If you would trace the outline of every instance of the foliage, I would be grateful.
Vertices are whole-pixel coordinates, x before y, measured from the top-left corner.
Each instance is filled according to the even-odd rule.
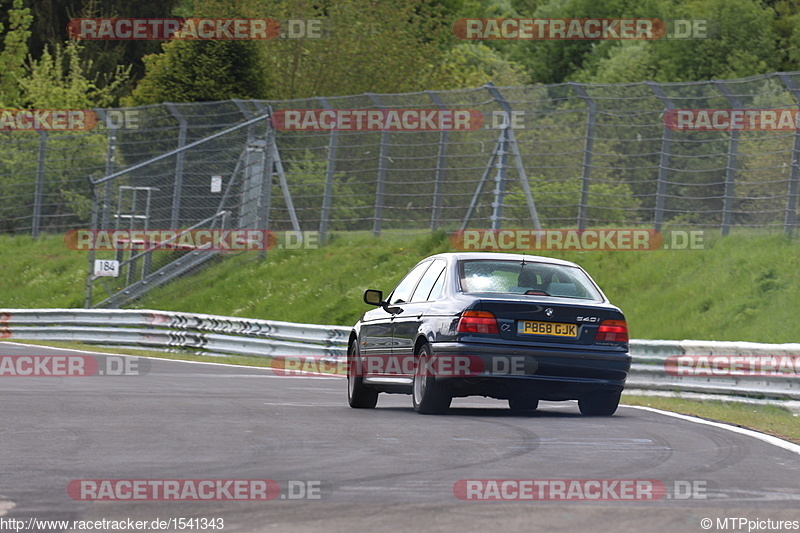
[[[60,161],[44,167],[41,214],[51,220],[58,220],[59,226],[45,229],[60,229],[78,221],[87,222],[90,212],[90,193],[86,176],[103,168],[106,142],[103,136],[97,134],[101,127],[92,132],[43,132],[13,131],[2,134],[3,149],[0,153],[0,212],[5,222],[3,230],[10,231],[21,225],[31,212],[40,156],[41,138],[45,138],[45,161]],[[29,59],[25,74],[15,81],[18,89],[17,106],[34,109],[90,109],[109,105],[115,99],[115,92],[127,81],[128,69],[118,68],[110,82],[101,88],[85,75],[86,64],[80,60],[81,43],[73,41],[63,46],[55,46],[52,54],[47,48],[39,60]]]
[[[0,107],[13,107],[19,105],[20,97],[20,90],[17,84],[18,79],[24,75],[24,61],[28,52],[26,43],[31,33],[29,29],[33,19],[28,8],[23,8],[23,0],[1,0],[0,7],[7,2],[12,3],[8,12],[9,23],[0,54],[0,92]],[[0,22],[0,35],[4,30],[4,25]]]
[[[267,97],[266,74],[262,58],[254,42],[229,40],[215,41],[174,40],[163,46],[164,53],[144,57],[146,74],[125,104],[131,106],[167,102],[195,102],[224,100],[232,98],[259,99]]]
[[[50,109],[84,109],[94,107],[109,107],[116,97],[116,92],[127,80],[130,69],[118,66],[109,83],[99,88],[96,81],[87,77],[86,70],[91,69],[92,63],[84,64],[80,58],[81,44],[77,41],[68,41],[65,46],[56,45],[52,54],[46,48],[40,60],[31,59],[27,74],[18,81],[22,92],[22,99],[25,105],[31,108]]]
[[[304,150],[300,155],[289,161],[284,161],[292,202],[299,219],[303,221],[312,221],[315,223],[302,228],[305,230],[314,230],[318,229],[325,188],[327,161],[323,159],[314,159],[310,150]],[[333,175],[332,188],[332,204],[329,229],[333,231],[356,229],[360,224],[360,219],[370,214],[371,196],[359,195],[358,186],[351,181],[346,172],[337,172]],[[272,219],[289,220],[287,207],[282,191],[278,188],[273,187],[272,192],[273,196],[272,205],[273,212]],[[273,225],[274,229],[290,229],[291,225]]]

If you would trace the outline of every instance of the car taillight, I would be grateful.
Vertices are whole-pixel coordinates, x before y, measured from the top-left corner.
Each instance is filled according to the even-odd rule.
[[[629,341],[627,324],[622,320],[604,320],[600,325],[597,331],[595,341],[600,341],[621,342],[626,343]]]
[[[499,334],[497,322],[493,313],[485,311],[465,311],[462,315],[458,323],[457,331],[461,333],[476,333]]]

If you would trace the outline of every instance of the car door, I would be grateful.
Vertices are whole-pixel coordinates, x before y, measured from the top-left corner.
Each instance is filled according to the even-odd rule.
[[[393,339],[392,343],[393,349],[393,355],[408,356],[413,355],[414,346],[420,326],[424,318],[425,313],[430,306],[429,296],[434,285],[439,278],[446,265],[446,261],[442,259],[434,259],[430,264],[412,291],[408,302],[395,302],[394,305],[403,310],[394,317]]]
[[[404,301],[409,298],[423,273],[430,265],[429,260],[418,265],[407,274],[395,288],[386,300],[391,304],[387,307],[396,312],[389,312],[380,306],[366,313],[362,321],[361,334],[361,355],[369,355],[388,356],[392,354],[393,332],[395,318],[399,309],[392,305],[392,301]]]
[[[367,312],[362,319],[360,334],[361,343],[360,350],[361,355],[378,355],[391,353],[392,333],[392,321],[393,315],[380,307],[378,307]]]

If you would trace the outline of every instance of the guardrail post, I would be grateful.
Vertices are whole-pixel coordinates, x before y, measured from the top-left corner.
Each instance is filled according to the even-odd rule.
[[[373,235],[376,237],[380,236],[382,223],[382,219],[384,204],[384,195],[386,172],[386,166],[388,158],[388,146],[389,132],[384,130],[381,134],[379,157],[379,164],[376,187],[376,193],[374,209],[373,228]],[[376,94],[369,93],[365,93],[371,100],[375,106],[380,109],[382,107]]]
[[[737,160],[739,132],[738,130],[731,130],[730,134],[726,173],[723,206],[723,216],[721,229],[723,237],[728,235],[732,221],[732,210],[735,191],[735,168]],[[733,109],[738,109],[742,107],[739,100],[730,90],[723,81],[715,80],[712,82],[718,87],[720,91],[726,98]]]
[[[673,132],[670,128],[668,128],[665,121],[662,129],[663,133],[657,182],[656,198],[654,210],[654,230],[661,232],[663,221],[666,188],[666,176],[668,169],[670,151]],[[663,104],[667,112],[671,111],[674,107],[672,100],[663,91],[660,86],[650,80],[646,82],[655,95]]]
[[[319,244],[324,245],[326,241],[330,216],[333,193],[333,183],[335,172],[336,153],[338,145],[338,132],[336,128],[332,128],[330,133],[323,198],[319,229]],[[318,99],[324,109],[328,110],[332,108],[325,97],[318,97]]]
[[[39,132],[39,143],[37,169],[37,173],[34,196],[34,205],[32,225],[32,237],[37,238],[40,232],[44,189],[46,151],[47,145],[47,133],[44,129]]]
[[[173,103],[165,103],[166,106],[170,112],[178,121],[180,126],[179,133],[178,146],[179,150],[176,155],[176,160],[175,175],[173,191],[173,200],[171,218],[171,227],[175,229],[179,227],[180,221],[180,213],[185,151],[182,149],[186,146],[188,124],[186,120]]]
[[[596,120],[596,103],[588,94],[583,86],[575,82],[569,82],[569,84],[587,106],[586,127],[582,168],[581,185],[581,190],[578,214],[578,229],[584,230],[587,226],[589,193],[591,178],[591,166],[593,154],[593,149],[594,135]]]
[[[798,189],[798,177],[800,174],[800,131],[796,127],[793,133],[793,144],[788,188],[784,222],[784,233],[788,236],[792,236],[797,223],[796,216]],[[779,73],[778,77],[787,88],[800,106],[800,91],[792,78],[785,73]]]

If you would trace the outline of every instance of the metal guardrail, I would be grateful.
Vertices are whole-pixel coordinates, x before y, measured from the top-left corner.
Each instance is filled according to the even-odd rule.
[[[132,348],[191,349],[205,355],[306,356],[335,361],[345,357],[350,328],[330,325],[316,325],[188,313],[144,310],[22,309],[0,309],[0,339],[52,341],[75,341]],[[668,360],[674,363],[677,357],[716,356],[766,358],[784,357],[800,366],[800,344],[764,344],[741,342],[634,340],[630,343],[633,362],[627,383],[628,389],[721,395],[739,398],[761,398],[771,400],[800,400],[800,373],[795,365],[794,371],[776,375],[757,372],[747,375],[717,365],[706,372],[693,373],[667,372]]]
[[[0,339],[55,341],[76,341],[133,348],[193,349],[208,355],[234,355],[267,356],[280,355],[345,356],[349,329],[338,326],[326,326],[187,313],[144,310],[24,309],[0,309]]]

